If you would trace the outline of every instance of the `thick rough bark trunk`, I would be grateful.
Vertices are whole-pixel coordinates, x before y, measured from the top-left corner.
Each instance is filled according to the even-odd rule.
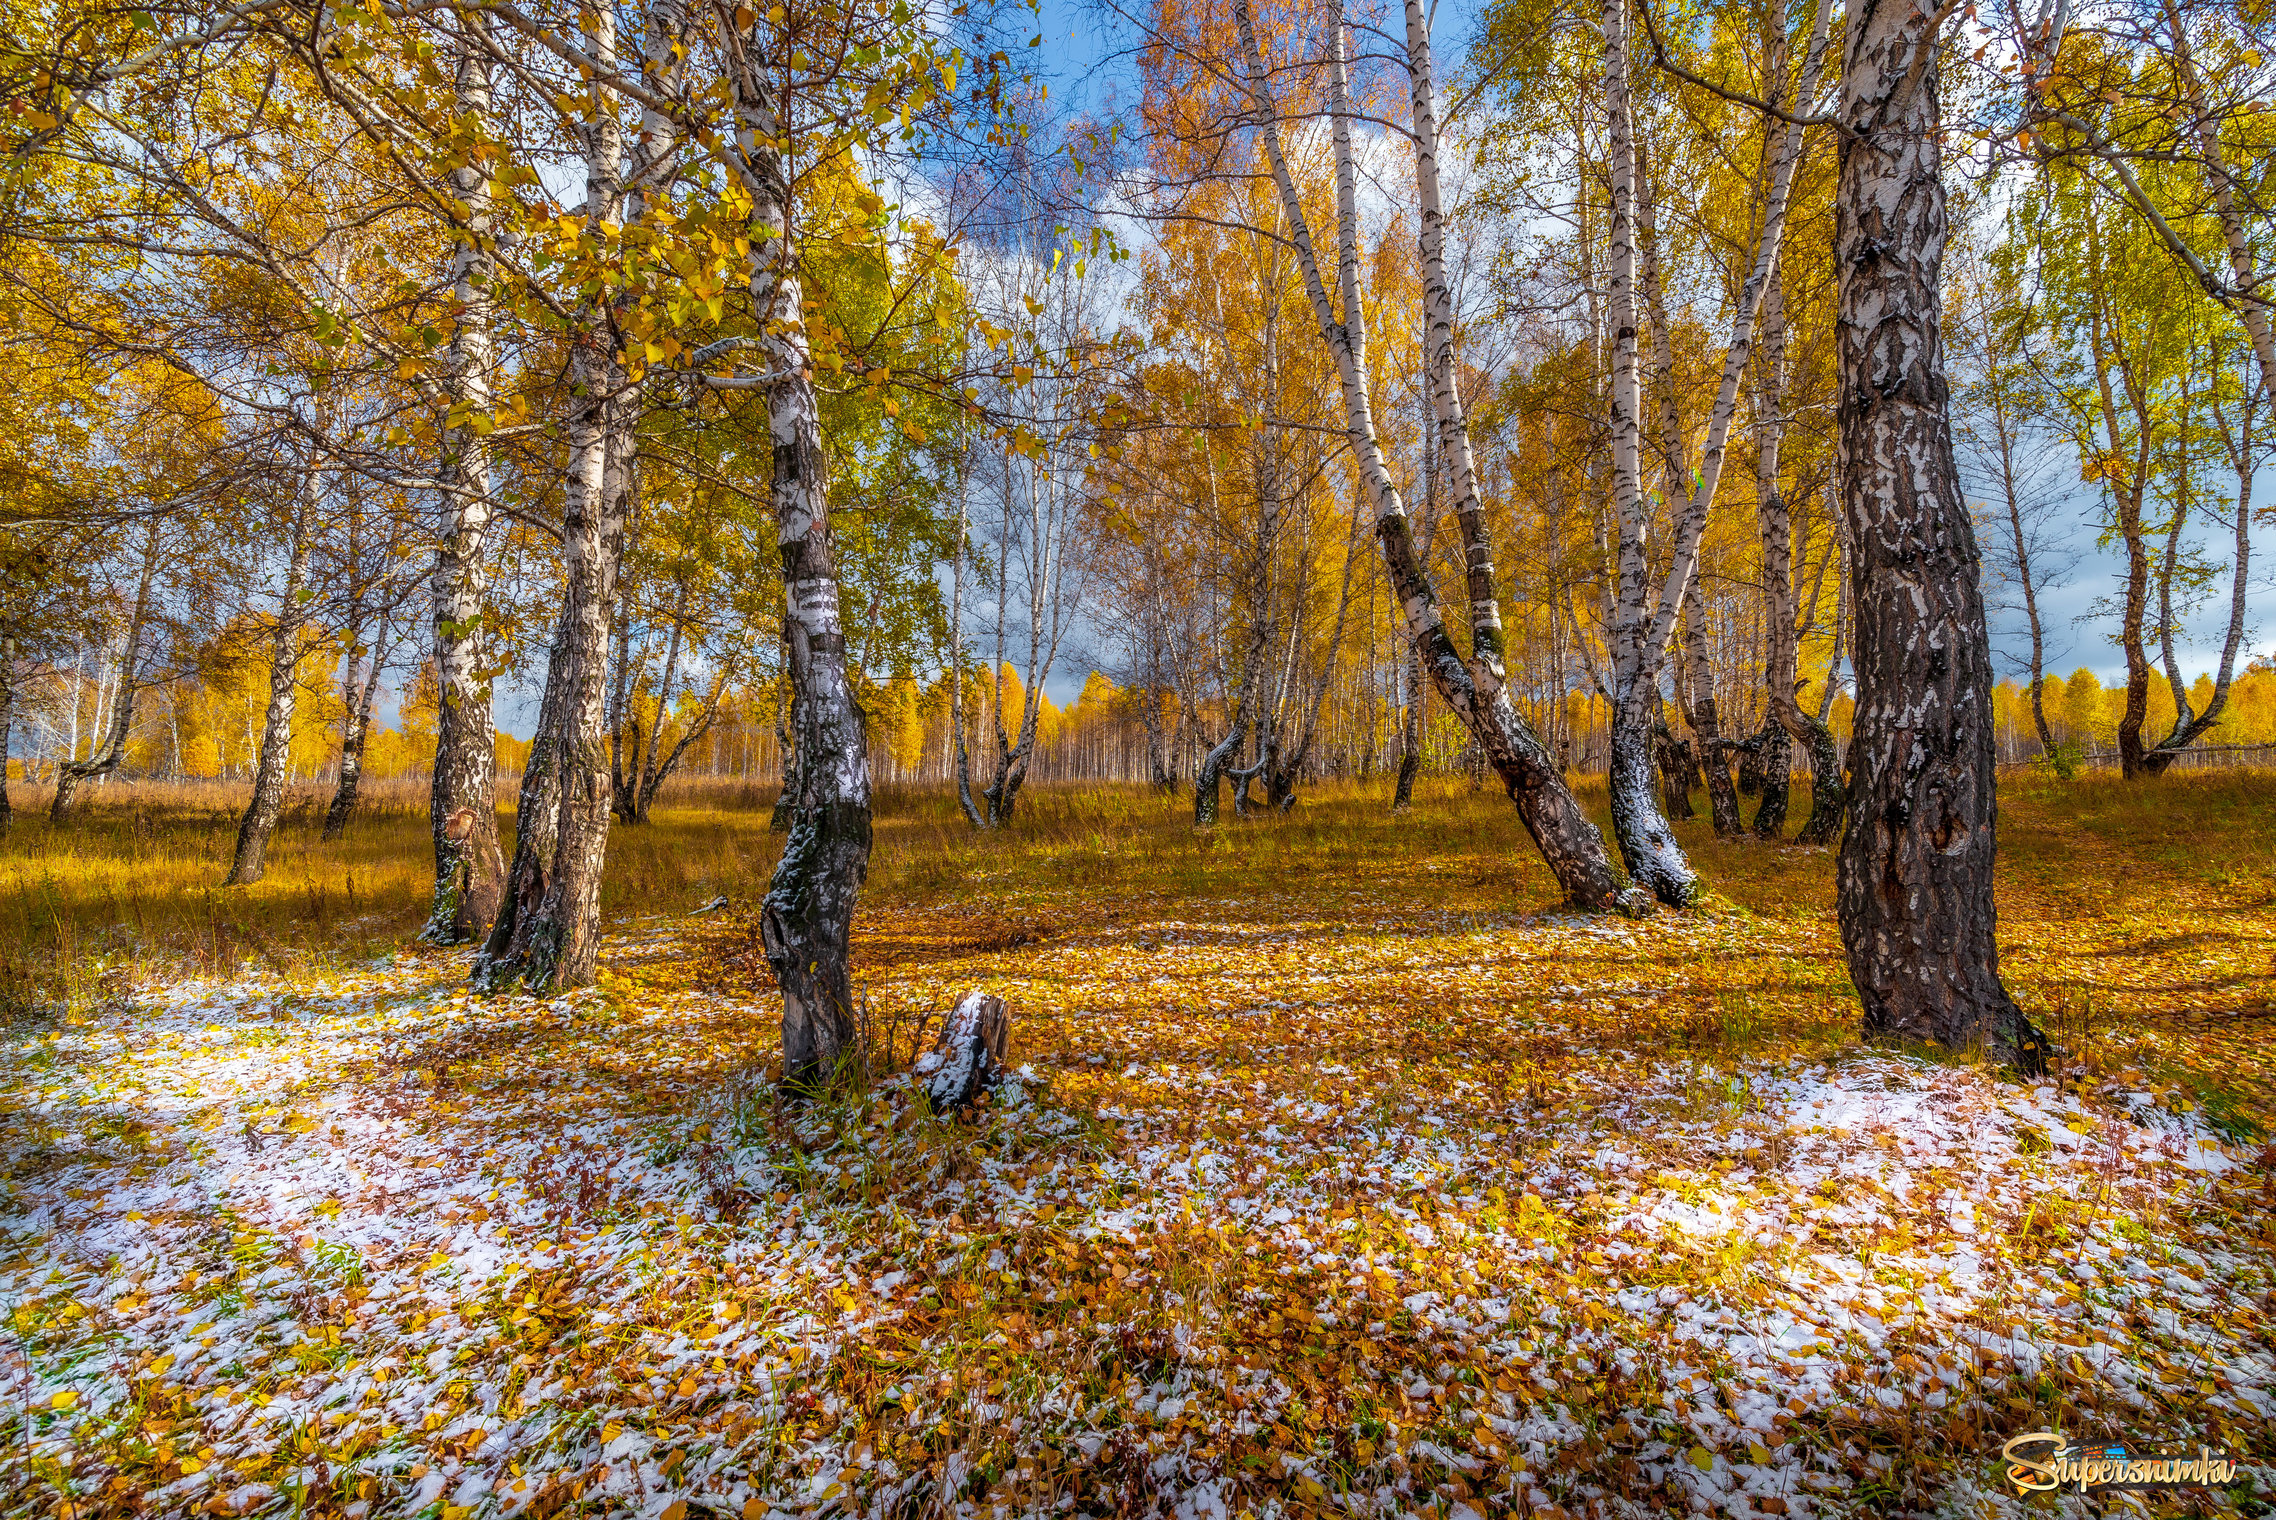
[[[1235,1],[1250,100],[1319,330],[1336,362],[1348,436],[1375,510],[1375,532],[1406,627],[1441,695],[1476,737],[1569,901],[1590,909],[1609,908],[1621,897],[1601,836],[1577,803],[1551,756],[1510,704],[1505,689],[1484,696],[1446,632],[1434,590],[1419,559],[1403,500],[1389,473],[1373,423],[1363,311],[1358,289],[1358,211],[1341,25],[1335,26],[1332,108],[1335,114],[1339,313],[1319,265],[1306,212],[1285,154],[1267,69],[1246,0]]]
[[[1846,126],[1835,202],[1842,505],[1851,549],[1857,700],[1851,755],[1850,815],[1836,867],[1841,930],[1867,1033],[1984,1049],[2032,1073],[2044,1068],[2047,1044],[2000,985],[1996,935],[1996,758],[1989,645],[1979,579],[1979,555],[1953,457],[1940,335],[1940,268],[1947,227],[1933,25],[1928,14],[1903,0],[1852,0],[1846,24],[1839,116]]]
[[[435,869],[429,916],[420,937],[431,943],[456,945],[481,939],[497,915],[505,886],[494,785],[495,735],[484,610],[486,583],[485,549],[492,510],[490,448],[469,415],[490,412],[496,359],[492,327],[492,262],[489,243],[496,227],[487,170],[471,162],[450,172],[451,195],[467,207],[467,221],[452,256],[452,290],[460,314],[450,340],[448,386],[459,425],[446,429],[442,446],[443,518],[431,584],[434,656],[438,682],[437,747],[430,788],[430,833]],[[458,12],[456,23],[466,31],[456,58],[455,88],[458,106],[478,122],[487,122],[493,105],[488,21],[477,8]]]
[[[1761,777],[1760,798],[1752,830],[1759,839],[1780,840],[1787,820],[1791,789],[1792,747],[1790,735],[1774,719],[1770,719],[1759,736]]]
[[[302,489],[302,500],[291,530],[286,581],[272,638],[269,698],[251,799],[241,820],[232,863],[222,885],[251,885],[264,875],[266,846],[281,815],[296,698],[301,629],[305,620],[302,595],[313,532],[314,509],[318,493],[317,472],[311,464]]]
[[[143,563],[121,658],[116,691],[107,722],[86,761],[64,759],[56,769],[56,788],[50,807],[50,824],[61,824],[69,817],[76,788],[85,781],[109,775],[123,762],[139,687],[140,651],[148,616],[158,557],[157,531],[154,524],[146,532]],[[0,765],[4,765],[5,751],[0,748]]]
[[[1660,773],[1664,810],[1670,819],[1689,819],[1697,816],[1689,796],[1699,779],[1699,769],[1690,743],[1674,734],[1662,720],[1654,724],[1655,757]]]
[[[522,920],[535,914],[547,893],[557,846],[560,791],[561,714],[566,697],[570,661],[565,653],[568,631],[566,608],[549,647],[546,682],[518,794],[513,858],[488,935],[475,963],[473,981],[485,990],[501,990],[511,978],[507,962]]]
[[[871,789],[865,722],[849,682],[829,519],[826,465],[803,317],[791,191],[782,154],[780,114],[763,69],[756,30],[747,35],[732,80],[741,154],[753,185],[751,298],[754,311],[765,315],[766,399],[775,450],[771,493],[787,601],[790,667],[801,761],[791,827],[761,912],[761,942],[784,998],[782,1034],[785,1084],[806,1092],[832,1081],[858,1052],[850,980],[850,928],[872,844]]]
[[[607,394],[619,377],[598,343],[585,343],[572,365],[585,394],[570,420],[572,465],[565,493],[563,611],[551,658],[560,678],[547,764],[554,793],[550,857],[542,863],[542,891],[532,909],[517,905],[515,927],[506,951],[485,968],[484,985],[499,989],[514,981],[539,994],[590,982],[596,968],[599,937],[598,898],[613,800],[607,760],[606,691],[609,639],[623,535],[625,486],[608,456],[612,431]],[[549,687],[557,672],[549,665]]]

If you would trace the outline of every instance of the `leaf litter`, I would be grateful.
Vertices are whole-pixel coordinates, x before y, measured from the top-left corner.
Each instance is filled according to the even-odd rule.
[[[788,1109],[768,1086],[777,1014],[740,914],[619,925],[598,986],[548,1001],[470,996],[459,957],[409,951],[358,972],[149,987],[112,1012],[12,1044],[3,1071],[9,1216],[0,1297],[16,1345],[0,1369],[0,1483],[33,1513],[426,1516],[1330,1515],[2019,1513],[1993,1471],[2000,1442],[2048,1423],[2270,1458],[2276,1399],[2268,1158],[2135,1067],[2033,1088],[1966,1065],[1824,1039],[1846,1012],[1736,1001],[1706,984],[1731,969],[1825,957],[1791,925],[1715,912],[1628,922],[1413,912],[1356,893],[1327,912],[1183,901],[1011,926],[935,909],[869,912],[857,953],[878,1073],[862,1096]],[[1013,1006],[1015,1079],[971,1117],[931,1116],[907,1067],[928,1026],[973,984]]]

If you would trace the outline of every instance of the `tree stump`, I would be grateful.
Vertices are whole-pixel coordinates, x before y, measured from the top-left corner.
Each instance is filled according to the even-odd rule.
[[[1009,1019],[1002,999],[977,989],[967,994],[949,1015],[934,1048],[915,1062],[915,1074],[925,1079],[927,1099],[936,1114],[959,1110],[1005,1079]]]

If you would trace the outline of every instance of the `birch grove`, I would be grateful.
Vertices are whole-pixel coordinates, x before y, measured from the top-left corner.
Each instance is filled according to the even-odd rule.
[[[782,1013],[784,1081],[812,1093],[867,1069],[854,936],[881,805],[932,787],[982,852],[1016,839],[1038,788],[1131,781],[1202,832],[1268,826],[1329,786],[1373,787],[1401,815],[1429,807],[1434,781],[1502,788],[1569,908],[1640,915],[1700,909],[1721,851],[1801,846],[1836,872],[1851,977],[1871,1032],[1988,1049],[2033,1070],[2046,1041],[2003,990],[1992,888],[2001,771],[2067,778],[2104,763],[2140,785],[2276,738],[2256,587],[2276,366],[2267,296],[2270,53],[2259,13],[2217,0],[1917,10],[1875,0],[1529,8],[1503,0],[1460,22],[1420,0],[1114,0],[1096,16],[1114,89],[1072,91],[1008,17],[949,6],[449,0],[373,11],[266,4],[107,31],[22,18],[10,53],[0,321],[25,357],[22,393],[1,399],[0,822],[35,787],[56,831],[112,789],[159,777],[226,783],[239,831],[224,882],[247,888],[304,811],[339,850],[394,780],[422,787],[433,882],[421,934],[488,995],[552,994],[594,980],[611,917],[609,840],[728,779],[773,809],[771,886],[749,911]]]

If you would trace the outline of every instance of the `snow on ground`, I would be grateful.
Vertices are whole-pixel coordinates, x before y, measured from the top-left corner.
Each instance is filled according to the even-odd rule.
[[[0,1512],[393,1516],[804,1514],[1397,1514],[2018,1512],[1993,1469],[1999,1443],[2046,1421],[2269,1459],[2276,1414],[2272,1247],[2253,1158],[2147,1091],[2103,1101],[1886,1053],[1624,1053],[1605,1009],[1660,996],[1661,969],[1583,956],[1717,953],[1729,931],[1698,917],[1648,922],[1161,923],[995,961],[921,955],[876,977],[890,1009],[941,1008],[981,975],[1012,1000],[1023,1076],[977,1121],[935,1120],[899,1074],[862,1100],[787,1111],[763,1085],[768,1007],[718,990],[723,931],[650,923],[616,940],[602,986],[548,1001],[470,997],[458,959],[412,952],[349,974],[154,988],[86,1025],[28,1033],[0,1054],[8,1196],[0,1301],[15,1339],[0,1365]],[[1493,1029],[1429,1012],[1417,984],[1503,1009]]]

